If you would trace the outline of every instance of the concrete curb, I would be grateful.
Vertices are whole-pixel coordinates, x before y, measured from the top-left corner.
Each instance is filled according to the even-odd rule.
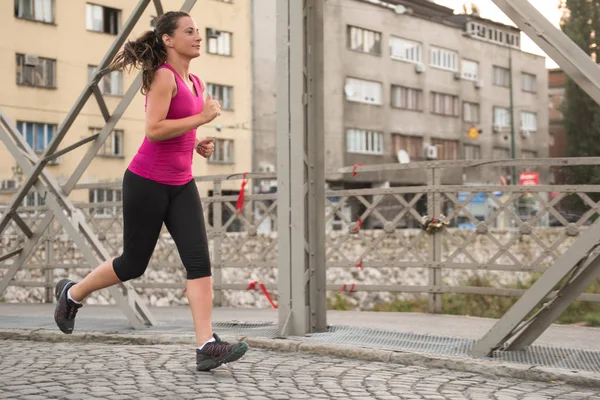
[[[385,350],[293,339],[274,339],[258,337],[232,336],[223,336],[223,340],[242,340],[247,342],[251,347],[284,352],[300,352],[369,361],[384,362],[435,368],[441,368],[490,376],[497,376],[545,382],[559,382],[576,385],[600,388],[600,374],[586,371],[576,371],[486,360],[452,357],[410,352]],[[134,345],[152,345],[195,344],[195,336],[188,334],[159,334],[155,335],[88,332],[78,332],[71,335],[65,335],[60,332],[43,329],[34,330],[16,329],[0,329],[0,340],[15,340],[40,341],[54,343],[66,342],[77,343],[91,343]]]

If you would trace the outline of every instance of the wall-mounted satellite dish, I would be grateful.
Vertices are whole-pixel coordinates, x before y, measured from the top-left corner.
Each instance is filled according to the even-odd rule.
[[[399,150],[397,154],[398,162],[402,164],[405,164],[410,162],[410,158],[408,153],[404,150]]]
[[[353,96],[354,92],[353,87],[351,85],[347,84],[344,88],[344,91],[347,97],[349,97]]]
[[[398,14],[405,14],[407,10],[408,9],[404,6],[400,4],[397,4],[395,8],[395,12]]]

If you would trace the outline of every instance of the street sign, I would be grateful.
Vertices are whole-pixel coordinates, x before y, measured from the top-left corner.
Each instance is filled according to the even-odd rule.
[[[477,138],[479,135],[479,130],[475,127],[471,127],[468,132],[468,136],[473,140],[477,139]]]
[[[537,172],[522,172],[519,177],[520,179],[520,185],[525,186],[534,186],[539,185],[539,173]]]

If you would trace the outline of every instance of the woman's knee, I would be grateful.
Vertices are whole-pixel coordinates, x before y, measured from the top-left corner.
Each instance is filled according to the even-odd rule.
[[[141,277],[144,273],[148,265],[149,260],[132,260],[124,255],[120,256],[122,257],[115,258],[113,262],[113,266],[115,273],[119,279],[123,282],[127,281]]]
[[[189,280],[202,278],[211,276],[211,265],[208,247],[201,246],[189,251],[182,255],[182,260],[187,272],[187,279]]]

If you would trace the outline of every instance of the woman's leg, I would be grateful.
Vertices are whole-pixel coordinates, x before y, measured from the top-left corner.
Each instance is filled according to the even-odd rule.
[[[73,331],[75,317],[82,301],[92,292],[141,276],[145,271],[158,239],[168,205],[168,186],[151,181],[134,174],[127,170],[124,176],[123,185],[123,191],[124,247],[123,254],[119,257],[105,261],[78,283],[65,279],[58,282],[56,288],[57,304],[54,315],[55,321],[60,329],[67,334]]]
[[[173,191],[170,201],[165,222],[177,246],[180,255],[187,272],[187,294],[192,313],[198,346],[196,353],[196,370],[205,371],[216,368],[222,364],[236,361],[246,353],[248,346],[245,342],[231,344],[220,340],[218,336],[212,332],[212,281],[208,242],[200,199],[195,182],[192,181],[186,185]]]
[[[70,292],[71,298],[77,302],[81,302],[89,295],[95,291],[117,284],[122,281],[116,275],[113,266],[113,259],[109,259],[101,264],[84,278],[84,279],[71,287]]]
[[[213,337],[212,324],[212,278],[207,236],[200,198],[194,180],[186,185],[173,190],[166,216],[165,223],[176,244],[183,263],[187,271],[186,291],[192,314],[198,346],[201,346]]]
[[[124,227],[123,236],[124,243],[123,252],[119,257],[105,261],[96,268],[81,281],[71,287],[70,293],[73,300],[80,302],[93,292],[119,283],[140,277],[145,271],[156,245],[165,216],[168,205],[168,186],[143,178],[127,170],[124,175],[122,196],[123,200],[123,223]]]

